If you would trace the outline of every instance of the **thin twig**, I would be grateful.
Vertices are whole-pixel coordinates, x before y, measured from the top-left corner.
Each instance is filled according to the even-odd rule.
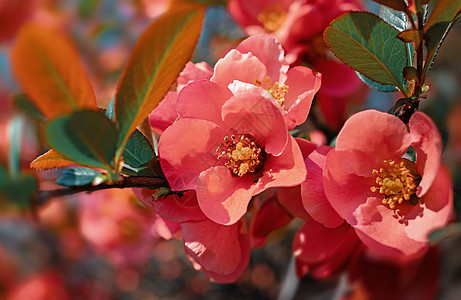
[[[88,185],[84,186],[72,187],[65,188],[52,190],[45,190],[39,191],[37,196],[34,202],[35,205],[40,206],[45,204],[52,198],[63,196],[72,195],[77,193],[86,192],[91,192],[108,189],[117,188],[121,189],[126,188],[142,187],[146,188],[155,189],[162,187],[169,187],[168,181],[164,178],[148,177],[123,177],[122,181],[112,184],[102,184],[94,186]]]

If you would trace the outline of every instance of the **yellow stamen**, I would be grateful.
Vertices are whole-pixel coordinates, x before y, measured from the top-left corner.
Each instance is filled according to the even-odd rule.
[[[270,33],[274,32],[281,28],[285,21],[287,14],[287,12],[283,10],[282,6],[277,5],[273,6],[269,5],[262,10],[257,16],[257,20],[261,23],[266,31]]]
[[[228,136],[224,137],[224,143],[220,144],[216,151],[220,153],[217,159],[227,159],[225,166],[230,169],[233,175],[241,177],[247,173],[253,173],[259,170],[262,166],[263,158],[262,153],[262,149],[258,147],[254,141],[253,141],[251,136],[243,135],[237,136],[233,135],[229,138]]]
[[[372,175],[376,175],[376,182],[379,186],[374,186],[369,189],[373,192],[378,192],[386,196],[382,201],[383,204],[387,205],[392,209],[396,208],[396,204],[401,204],[405,201],[410,201],[411,204],[415,204],[419,202],[413,203],[416,196],[416,190],[421,179],[420,175],[416,173],[413,162],[407,160],[403,160],[399,164],[392,160],[384,160],[383,163],[387,166],[376,171],[376,169],[372,171]]]
[[[285,101],[285,95],[288,91],[289,90],[289,86],[275,82],[272,86],[271,81],[270,77],[266,77],[263,84],[263,82],[259,80],[255,80],[255,84],[263,88],[268,91],[277,102],[282,108]]]

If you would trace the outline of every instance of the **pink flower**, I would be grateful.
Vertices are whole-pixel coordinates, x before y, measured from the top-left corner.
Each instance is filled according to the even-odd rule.
[[[135,203],[135,196],[130,191],[118,190],[111,190],[109,191],[99,191],[86,196],[82,201],[82,209],[80,217],[80,228],[82,235],[94,245],[98,251],[110,258],[113,263],[118,266],[129,265],[142,265],[150,256],[153,245],[159,238],[156,228],[155,215],[150,211]]]
[[[249,37],[216,63],[211,81],[226,85],[236,95],[242,92],[247,93],[249,88],[253,89],[253,93],[267,94],[281,111],[286,121],[289,130],[306,121],[315,93],[319,90],[321,83],[321,75],[306,67],[299,66],[289,69],[289,65],[284,57],[284,52],[279,42],[272,37],[264,35]]]
[[[35,11],[37,4],[37,0],[18,0],[16,1],[0,0],[0,18],[2,21],[2,25],[0,28],[0,44],[6,41],[13,39],[16,34],[21,27],[26,21],[32,17]]]
[[[321,35],[332,20],[347,11],[360,10],[363,6],[360,0],[334,0],[330,1],[318,0],[255,0],[251,1],[239,0],[231,0],[229,3],[229,11],[236,21],[242,26],[249,35],[266,34],[270,34],[279,40],[287,51],[291,54],[295,56],[301,52],[306,50],[305,42],[311,40],[316,36]]]
[[[167,92],[167,94],[157,107],[149,114],[149,119],[152,129],[160,134],[175,121],[178,117],[175,106],[179,91],[189,83],[197,80],[210,79],[213,74],[213,69],[205,62],[196,63],[196,64],[190,62],[186,64],[184,69],[180,74],[177,81],[176,91]]]
[[[368,110],[356,114],[347,121],[338,136],[335,148],[328,153],[325,165],[323,182],[325,193],[333,209],[355,229],[358,236],[362,241],[374,253],[403,259],[420,255],[427,250],[428,234],[433,230],[446,225],[452,214],[452,189],[449,174],[441,164],[441,138],[433,122],[424,113],[416,112],[410,120],[408,130],[404,123],[392,115],[372,110]],[[416,162],[402,158],[411,145],[416,152]]]
[[[324,123],[330,128],[337,132],[350,114],[351,107],[363,104],[368,96],[369,89],[357,76],[354,70],[339,61],[333,60],[326,60],[320,59],[314,62],[314,69],[322,74],[322,85],[317,95],[316,100],[319,108],[319,112],[322,114]]]
[[[267,238],[272,232],[285,226],[291,222],[293,218],[288,212],[277,200],[277,193],[275,189],[271,189],[253,198],[252,203],[250,226],[250,231],[252,247],[262,247],[264,244]]]
[[[360,241],[352,227],[346,223],[334,229],[328,228],[311,219],[307,219],[305,224],[298,230],[294,238],[292,247],[294,255],[296,259],[296,273],[299,278],[303,277],[307,273],[317,279],[323,279],[346,268],[349,259],[360,249]]]
[[[164,131],[159,143],[160,164],[173,190],[196,190],[198,203],[204,214],[210,219],[219,224],[228,225],[234,224],[246,213],[248,204],[252,197],[271,187],[297,185],[305,179],[306,172],[301,153],[295,141],[287,131],[284,119],[278,107],[271,99],[255,94],[241,94],[234,96],[226,86],[208,81],[199,81],[190,84],[182,89],[175,105],[180,119]]]
[[[320,146],[303,139],[295,139],[302,151],[308,173],[304,182],[299,187],[280,188],[277,195],[279,201],[291,214],[304,220],[305,224],[298,230],[293,241],[293,252],[296,259],[296,273],[299,278],[308,273],[315,278],[320,279],[325,278],[344,269],[349,259],[359,250],[360,242],[352,227],[343,220],[333,209],[326,198],[323,188],[323,170],[326,154],[333,148],[328,146]]]
[[[153,200],[153,191],[147,189],[139,190],[135,191],[145,204],[154,208],[157,214],[163,218],[167,222],[177,224],[178,228],[175,236],[179,236],[178,232],[182,232],[186,253],[197,270],[205,270],[207,275],[211,280],[222,283],[234,282],[243,272],[248,264],[250,252],[250,241],[245,222],[241,221],[229,226],[220,225],[208,219],[201,211],[197,201],[195,191],[186,191],[182,197],[174,195]]]

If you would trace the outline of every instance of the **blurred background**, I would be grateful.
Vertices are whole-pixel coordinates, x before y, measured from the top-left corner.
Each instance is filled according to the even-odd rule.
[[[252,250],[250,264],[242,276],[234,284],[215,284],[210,282],[203,273],[195,270],[185,255],[183,242],[169,235],[162,220],[156,218],[154,213],[139,202],[131,190],[111,190],[56,198],[44,205],[28,205],[21,201],[27,192],[20,183],[16,188],[18,202],[0,201],[0,299],[278,299],[364,299],[360,293],[349,291],[343,275],[339,274],[323,280],[315,280],[308,274],[301,279],[295,277],[291,244],[295,233],[301,223],[295,220],[287,226],[272,233],[262,248]],[[47,150],[40,135],[43,122],[38,113],[32,109],[10,70],[9,54],[17,32],[25,21],[32,20],[54,24],[66,32],[76,44],[97,95],[100,107],[107,107],[114,94],[118,78],[131,50],[144,29],[169,6],[169,1],[137,0],[0,0],[0,166],[0,180],[7,168],[18,160],[22,169],[32,173],[28,165],[33,159]],[[438,56],[430,77],[431,88],[427,100],[421,101],[421,109],[434,119],[444,139],[444,163],[451,171],[455,186],[461,187],[461,25],[459,21],[449,35]],[[360,84],[360,88],[332,106],[342,107],[341,112],[329,111],[317,99],[313,109],[314,120],[302,129],[314,136],[321,129],[319,140],[331,141],[347,117],[355,112],[369,108],[388,111],[399,97],[393,93],[380,93]],[[212,65],[230,49],[247,36],[228,13],[225,6],[210,6],[207,11],[203,32],[193,58],[194,62],[205,61]],[[448,237],[435,245],[439,260],[436,265],[429,264],[419,272],[430,272],[430,276],[437,285],[437,299],[461,299],[461,228],[455,227],[449,232]],[[60,188],[55,182],[61,170],[34,172],[39,181],[41,190]],[[10,155],[11,146],[19,138],[21,142],[15,158]],[[377,13],[380,6],[367,0],[364,5],[371,11]],[[457,213],[461,208],[460,195],[455,193],[455,206]]]

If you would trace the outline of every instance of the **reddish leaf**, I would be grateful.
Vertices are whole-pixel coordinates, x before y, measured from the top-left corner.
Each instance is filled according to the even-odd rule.
[[[56,151],[52,149],[38,157],[33,161],[31,162],[30,167],[36,170],[46,170],[54,168],[61,168],[75,163],[62,155]]]
[[[52,119],[60,115],[81,109],[96,109],[96,98],[90,82],[84,69],[79,60],[77,51],[71,41],[57,29],[39,23],[28,23],[20,32],[12,52],[12,66],[15,75],[34,103],[47,118]]]
[[[176,9],[172,9],[153,22],[143,34],[134,49],[123,75],[120,80],[115,99],[115,113],[119,131],[118,157],[120,157],[128,139],[135,129],[161,101],[184,67],[191,57],[199,37],[204,16],[204,10],[187,6]]]

